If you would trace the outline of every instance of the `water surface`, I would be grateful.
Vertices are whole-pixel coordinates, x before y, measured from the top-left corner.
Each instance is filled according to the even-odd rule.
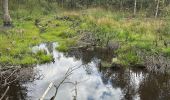
[[[100,49],[95,49],[92,51],[82,49],[72,50],[67,53],[63,53],[59,52],[54,48],[58,45],[55,43],[52,44],[42,44],[33,48],[33,52],[37,52],[37,50],[43,49],[47,51],[48,54],[52,54],[55,62],[53,62],[46,64],[38,65],[31,69],[32,73],[37,73],[33,77],[34,80],[28,80],[25,82],[20,82],[13,84],[11,91],[18,93],[17,95],[10,93],[7,95],[11,96],[11,100],[38,100],[42,95],[50,83],[53,82],[56,86],[62,81],[65,76],[65,74],[70,67],[82,66],[74,71],[67,80],[65,80],[66,83],[60,86],[55,100],[73,100],[74,97],[77,100],[169,100],[170,96],[170,76],[165,74],[157,73],[150,73],[145,70],[133,69],[124,69],[104,68],[98,64],[102,61],[109,62],[111,58],[115,56],[112,52],[106,50]],[[53,96],[55,92],[55,87],[53,86],[48,93],[45,98],[48,100]],[[79,84],[71,84],[76,82]],[[15,88],[19,86],[21,88]]]

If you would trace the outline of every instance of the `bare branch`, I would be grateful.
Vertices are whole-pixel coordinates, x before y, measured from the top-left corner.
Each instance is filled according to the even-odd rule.
[[[9,90],[9,85],[0,99],[1,100],[3,99]]]
[[[4,83],[1,85],[5,87],[6,86],[12,83],[18,79],[18,77],[13,80],[8,82],[9,78],[11,78],[11,76],[12,76],[20,69],[16,69],[13,71],[12,72],[9,76],[6,76],[8,77],[4,79]],[[3,78],[3,75],[2,76]]]
[[[59,88],[63,83],[64,85],[65,80],[69,78],[68,77],[72,74],[74,74],[72,72],[80,68],[82,65],[81,65],[77,67],[75,66],[71,68],[69,68],[65,74],[65,76],[61,82],[56,86],[57,85],[54,85],[56,89],[54,96],[49,100],[54,100],[57,94]]]

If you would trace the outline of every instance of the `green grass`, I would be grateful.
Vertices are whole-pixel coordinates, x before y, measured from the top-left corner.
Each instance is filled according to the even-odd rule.
[[[136,64],[144,62],[143,60],[137,53],[141,51],[152,53],[162,53],[170,57],[170,52],[169,47],[164,47],[164,41],[168,41],[170,37],[169,30],[170,22],[165,20],[155,19],[147,19],[139,17],[133,18],[129,17],[130,13],[117,12],[107,11],[103,9],[99,8],[92,8],[94,9],[89,9],[81,11],[64,11],[56,14],[52,13],[45,15],[38,11],[32,12],[30,15],[27,11],[23,10],[18,11],[16,14],[12,12],[13,22],[14,27],[10,29],[6,29],[0,28],[0,64],[3,65],[7,64],[8,65],[31,65],[37,63],[44,63],[52,61],[52,56],[44,53],[40,53],[36,54],[32,53],[30,48],[43,42],[58,42],[60,45],[56,49],[60,51],[64,51],[64,52],[68,51],[70,46],[71,47],[75,45],[81,34],[80,31],[87,31],[91,32],[96,40],[100,39],[100,42],[96,41],[98,46],[106,46],[108,41],[119,41],[121,47],[117,50],[118,58],[119,63],[126,65]],[[35,26],[34,23],[37,18],[40,22],[38,27]],[[67,16],[69,18],[62,19]],[[36,13],[39,15],[35,16],[35,14]],[[2,20],[0,20],[0,21],[2,25]]]
[[[166,48],[163,48],[162,51],[166,56],[170,57],[170,47]]]
[[[86,15],[84,19],[88,21],[82,23],[80,27],[82,29],[90,31],[95,35],[96,40],[100,39],[100,42],[97,44],[101,46],[106,46],[108,41],[119,41],[121,47],[117,50],[118,58],[119,62],[124,65],[131,65],[140,64],[144,63],[144,59],[139,55],[138,56],[138,52],[142,52],[145,54],[149,54],[151,55],[155,53],[162,54],[162,53],[167,56],[169,56],[169,48],[170,47],[166,48],[163,42],[169,40],[170,36],[169,31],[170,22],[166,20],[154,19],[153,18],[147,19],[141,17],[131,18],[131,16],[127,13],[116,12],[112,12],[96,8],[98,9],[90,9],[85,11]]]
[[[47,63],[53,60],[53,59],[52,55],[48,54],[50,55],[47,55],[46,51],[41,50],[37,52],[35,56],[36,59],[37,57],[38,63],[42,64],[43,63]]]
[[[39,22],[39,27],[35,26],[34,23],[35,17],[33,16],[27,16],[29,17],[22,16],[21,18],[17,19],[13,19],[13,23],[14,27],[9,29],[3,28],[0,29],[0,64],[5,66],[6,65],[21,65],[25,66],[40,63],[46,63],[52,61],[53,58],[52,55],[48,55],[45,53],[39,53],[39,52],[36,54],[32,53],[31,48],[32,47],[39,44],[43,42],[57,42],[61,45],[58,48],[58,50],[63,51],[67,51],[70,46],[74,45],[75,42],[70,39],[76,36],[77,31],[74,27],[73,29],[72,26],[75,22],[74,21],[64,20],[55,19],[55,15],[53,14],[54,15],[44,16],[39,16],[40,24]],[[46,29],[42,32],[41,33],[42,28]],[[61,18],[63,17],[62,15]]]

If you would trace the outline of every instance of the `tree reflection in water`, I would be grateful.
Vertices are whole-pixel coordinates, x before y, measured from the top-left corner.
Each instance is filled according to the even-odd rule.
[[[169,100],[170,96],[170,75],[168,75],[164,73],[156,73],[148,72],[145,70],[138,69],[136,68],[126,69],[122,68],[122,69],[106,68],[102,68],[102,70],[99,68],[98,68],[101,74],[102,74],[101,77],[104,84],[108,84],[111,83],[113,88],[120,88],[122,91],[123,92],[123,96],[122,100],[164,100]],[[69,56],[73,56],[77,59],[82,59],[84,63],[88,63],[95,58],[102,60],[110,61],[108,60],[115,56],[114,53],[109,53],[111,52],[107,51],[99,50],[99,49],[94,51],[90,51],[76,50],[78,51],[71,52]]]
[[[73,80],[81,80],[82,76],[80,75],[91,77],[91,79],[83,83],[77,87],[77,96],[83,100],[87,97],[88,100],[97,100],[94,98],[99,98],[102,100],[112,100],[114,96],[118,100],[169,100],[170,96],[170,76],[166,74],[160,73],[151,73],[146,70],[133,68],[128,69],[122,68],[108,68],[100,66],[95,65],[99,65],[100,61],[110,62],[115,55],[114,53],[109,51],[105,49],[94,49],[94,51],[90,51],[83,49],[72,50],[65,54],[57,52],[54,48],[49,50],[49,48],[54,47],[51,45],[47,45],[47,48],[44,44],[40,47],[45,47],[51,53],[55,54],[55,62],[53,63],[41,65],[33,68],[23,68],[19,71],[17,75],[22,76],[16,81],[10,85],[10,89],[6,96],[9,97],[9,100],[22,100],[29,99],[28,95],[29,96],[38,96],[36,97],[29,97],[37,100],[36,99],[43,94],[40,93],[42,89],[46,89],[46,84],[48,86],[49,80],[53,80],[62,77],[61,72],[65,70],[68,66],[76,64],[81,64],[85,65],[81,69],[76,71],[72,77]],[[68,91],[70,87],[69,85],[61,87],[62,92],[67,92],[67,95],[64,95],[68,99],[70,95]],[[0,87],[0,96],[4,92],[5,88]],[[64,96],[61,92],[56,96],[61,99]],[[37,68],[41,70],[41,73],[37,72]],[[41,78],[41,74],[43,74],[45,78],[39,79]],[[36,91],[31,91],[32,87],[34,90]],[[33,84],[31,88],[30,84]],[[95,97],[99,95],[101,97]]]

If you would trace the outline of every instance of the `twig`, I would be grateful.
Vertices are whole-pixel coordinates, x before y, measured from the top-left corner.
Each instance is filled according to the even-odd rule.
[[[4,84],[1,86],[5,86],[17,80],[17,78],[9,82],[6,81],[11,77],[11,76],[15,74],[16,71],[17,73],[18,69],[17,69],[15,70],[4,80]]]
[[[4,98],[7,93],[9,89],[9,85],[0,99],[1,100]]]
[[[68,69],[63,80],[60,82],[58,86],[54,85],[56,88],[56,89],[54,96],[49,100],[54,100],[57,94],[59,88],[63,83],[64,85],[64,81],[72,74],[72,72],[80,68],[82,65],[81,65],[77,67],[75,66],[73,67]]]
[[[17,71],[19,70],[17,69],[13,71],[6,79],[7,80]]]

